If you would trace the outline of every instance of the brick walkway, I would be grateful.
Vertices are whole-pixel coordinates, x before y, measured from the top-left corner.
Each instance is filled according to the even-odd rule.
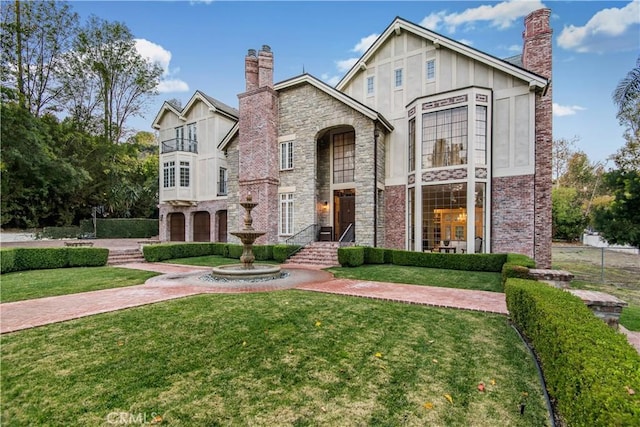
[[[283,267],[291,272],[290,277],[276,281],[247,285],[230,284],[226,285],[209,285],[198,279],[208,268],[158,263],[133,263],[119,266],[127,268],[158,272],[164,275],[151,278],[143,285],[110,289],[0,304],[0,333],[6,333],[97,314],[205,293],[254,292],[293,288],[304,290],[431,306],[473,310],[493,313],[508,314],[504,294],[492,292],[343,279],[334,279],[330,273],[309,266],[288,264]],[[640,333],[628,331],[621,327],[620,331],[626,334],[631,344],[640,352]]]

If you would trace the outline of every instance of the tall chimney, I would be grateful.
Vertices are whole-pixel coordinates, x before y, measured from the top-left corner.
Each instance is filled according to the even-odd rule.
[[[538,268],[551,268],[552,213],[551,209],[552,171],[551,167],[553,138],[552,123],[552,92],[551,88],[552,68],[552,31],[549,20],[551,13],[550,9],[539,9],[529,14],[525,19],[525,29],[523,33],[523,50],[522,61],[525,68],[548,79],[548,86],[535,94],[535,155],[534,198],[535,202],[534,215],[534,257]]]
[[[246,57],[245,58],[245,69],[246,91],[249,92],[258,88],[258,60],[255,49],[249,49]]]
[[[263,45],[258,55],[258,87],[268,87],[273,88],[274,85],[273,80],[273,53],[271,52],[271,48],[267,45]]]

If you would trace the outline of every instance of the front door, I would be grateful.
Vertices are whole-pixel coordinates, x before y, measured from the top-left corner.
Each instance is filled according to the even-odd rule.
[[[334,232],[335,230],[334,240],[338,240],[351,224],[355,227],[355,189],[349,189],[347,190],[338,190],[334,192]]]
[[[209,212],[203,211],[194,213],[194,220],[193,241],[198,242],[210,242],[210,216]]]
[[[172,213],[168,215],[169,219],[170,227],[170,241],[185,241],[185,219],[184,214],[180,213]]]

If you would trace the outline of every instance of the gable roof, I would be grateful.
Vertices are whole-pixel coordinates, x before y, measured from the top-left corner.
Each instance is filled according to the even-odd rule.
[[[548,83],[548,79],[505,60],[496,57],[437,33],[397,16],[392,22],[339,82],[336,86],[337,90],[342,91],[366,63],[388,39],[405,31],[432,42],[438,47],[440,46],[446,48],[492,67],[520,79],[528,82],[530,87],[544,88]]]
[[[186,121],[185,117],[189,110],[194,106],[196,102],[204,102],[208,107],[211,112],[217,112],[237,121],[239,116],[238,110],[225,104],[222,102],[214,98],[209,96],[198,90],[197,89],[186,105],[186,106],[179,110],[172,104],[165,101],[152,123],[152,127],[155,129],[159,129],[160,127],[159,123],[163,115],[168,112],[171,112],[180,118],[181,120]]]

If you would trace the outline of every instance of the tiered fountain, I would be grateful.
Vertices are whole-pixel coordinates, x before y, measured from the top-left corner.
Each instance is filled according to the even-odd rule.
[[[261,264],[254,264],[255,258],[253,251],[253,245],[256,239],[267,233],[260,231],[256,231],[252,226],[252,221],[251,211],[259,204],[253,201],[250,193],[245,201],[239,204],[245,209],[244,224],[244,228],[239,231],[229,232],[240,239],[243,245],[243,252],[240,258],[241,264],[224,265],[213,268],[211,276],[215,279],[222,280],[267,280],[282,278],[281,268],[275,265]]]

